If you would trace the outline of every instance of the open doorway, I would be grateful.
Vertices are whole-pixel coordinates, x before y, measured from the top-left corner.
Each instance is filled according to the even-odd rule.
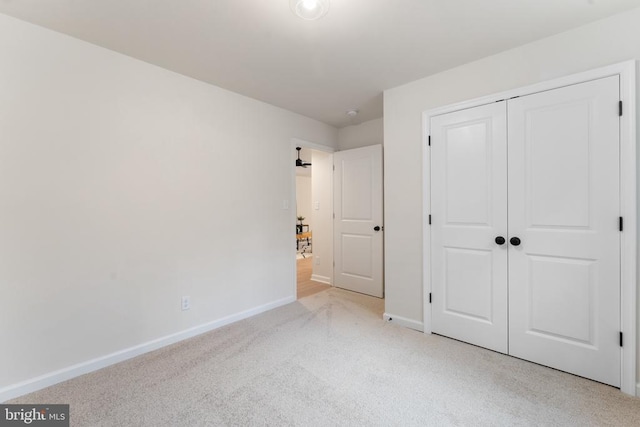
[[[295,140],[292,149],[295,154],[296,161],[295,172],[295,205],[296,269],[296,290],[297,298],[303,298],[328,289],[332,286],[333,266],[333,186],[332,178],[333,166],[332,153],[314,149],[313,144]]]

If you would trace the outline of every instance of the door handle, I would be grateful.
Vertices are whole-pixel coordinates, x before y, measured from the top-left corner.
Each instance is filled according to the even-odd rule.
[[[382,229],[381,227],[376,225],[373,229],[375,230],[373,231],[377,231],[376,232],[381,230]]]
[[[497,236],[495,239],[495,243],[499,245],[502,245],[506,242],[505,238],[501,236]]]
[[[519,246],[521,243],[521,239],[517,237],[513,237],[510,239],[510,243],[514,246]]]

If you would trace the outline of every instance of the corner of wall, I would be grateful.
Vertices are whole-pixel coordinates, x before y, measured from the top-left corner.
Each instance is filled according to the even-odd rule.
[[[383,117],[374,119],[354,125],[344,127],[338,130],[338,149],[342,151],[350,149],[373,145],[383,144],[384,136],[383,127],[384,129],[384,124]]]
[[[392,322],[401,326],[421,332],[424,332],[424,327],[422,322],[417,321],[403,317],[394,315],[390,313],[383,313],[383,319],[388,322]]]

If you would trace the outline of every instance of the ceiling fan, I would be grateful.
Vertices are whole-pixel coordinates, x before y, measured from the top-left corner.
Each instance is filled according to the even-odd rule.
[[[307,162],[300,159],[300,155],[301,147],[296,147],[296,149],[298,153],[298,157],[296,161],[296,167],[300,167],[307,168],[307,167],[312,165],[311,162]]]

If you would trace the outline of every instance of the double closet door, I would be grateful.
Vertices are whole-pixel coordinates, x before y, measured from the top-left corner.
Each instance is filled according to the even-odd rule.
[[[431,246],[432,324],[433,332],[616,386],[620,386],[620,315],[619,88],[619,76],[615,76],[431,117]]]

